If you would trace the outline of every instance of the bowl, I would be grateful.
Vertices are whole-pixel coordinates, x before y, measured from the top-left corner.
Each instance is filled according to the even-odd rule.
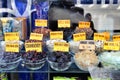
[[[28,60],[23,60],[23,62],[26,68],[30,69],[31,70],[37,70],[41,68],[45,65],[46,59],[47,58],[42,58],[44,59],[34,61]]]
[[[73,62],[72,61],[63,63],[54,62],[47,59],[48,62],[50,66],[53,70],[60,71],[64,71],[68,69],[69,69],[69,68]]]
[[[21,60],[21,57],[18,57],[11,60],[12,61],[6,60],[0,60],[0,71],[12,70],[18,67],[19,64]]]

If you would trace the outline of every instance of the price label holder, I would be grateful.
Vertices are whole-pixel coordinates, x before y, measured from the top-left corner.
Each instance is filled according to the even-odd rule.
[[[91,40],[82,40],[84,41],[80,41],[79,49],[82,50],[86,49],[87,50],[95,50],[95,42]]]
[[[86,33],[76,33],[78,34],[73,34],[73,37],[74,41],[86,40]]]
[[[120,41],[120,35],[113,35],[113,41]]]
[[[8,52],[19,52],[19,43],[13,43],[15,44],[11,43],[7,43],[5,44],[6,46],[5,51]]]
[[[25,48],[26,52],[31,51],[43,52],[42,51],[42,43],[40,42],[34,42],[32,43],[25,43]]]
[[[61,39],[62,41],[63,37],[63,31],[51,31],[50,33],[50,37],[51,41],[53,39]]]
[[[106,40],[105,35],[102,33],[94,33],[94,39],[95,41],[102,40],[102,41]]]
[[[120,48],[120,44],[119,46],[120,43],[116,41],[105,41],[104,44],[104,48],[103,46],[104,50],[109,50],[118,51]]]
[[[47,20],[43,19],[35,19],[35,26],[40,27],[47,27]]]
[[[58,20],[58,28],[70,28],[70,23],[71,25],[70,21],[71,20]]]
[[[8,33],[4,33],[5,42],[6,41],[19,41],[20,40],[19,33],[20,32],[6,32]]]
[[[65,42],[55,42],[54,45],[53,51],[60,51],[65,52],[69,52],[69,44]]]
[[[30,39],[35,40],[43,40],[43,34],[33,33],[30,34]]]
[[[90,22],[88,22],[80,21],[79,24],[79,28],[90,28]]]

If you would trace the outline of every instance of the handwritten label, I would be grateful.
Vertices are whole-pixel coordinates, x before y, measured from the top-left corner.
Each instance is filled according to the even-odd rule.
[[[31,51],[43,52],[42,51],[42,43],[40,42],[34,42],[32,43],[25,43],[25,46],[26,52]]]
[[[113,37],[113,41],[120,41],[120,35],[114,35]]]
[[[47,20],[40,19],[36,19],[35,22],[35,26],[40,27],[47,27]]]
[[[78,34],[73,34],[73,37],[74,41],[86,40],[86,33],[76,33]]]
[[[50,33],[50,39],[63,39],[63,31],[53,31],[51,32]]]
[[[11,43],[6,43],[6,47],[5,51],[8,52],[19,52],[19,43],[13,43],[15,44]]]
[[[69,52],[69,44],[65,42],[55,42],[54,45],[54,49],[52,50],[56,51]]]
[[[70,28],[70,20],[58,20],[58,28]]]
[[[118,42],[109,41],[105,41],[104,44],[104,50],[119,50],[120,46],[119,45],[120,43]]]
[[[6,41],[19,41],[20,40],[19,33],[20,32],[8,32],[4,34],[5,40]]]
[[[95,50],[95,45],[94,41],[80,41],[79,49],[82,50],[82,49],[91,50]]]
[[[43,34],[33,33],[30,34],[30,39],[35,40],[42,40],[43,38]]]
[[[79,28],[90,28],[90,22],[79,22]]]
[[[106,40],[105,35],[102,33],[94,33],[94,40]]]

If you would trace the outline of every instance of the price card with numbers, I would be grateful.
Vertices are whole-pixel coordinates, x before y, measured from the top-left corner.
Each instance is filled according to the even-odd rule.
[[[120,41],[120,35],[113,35],[113,41]]]
[[[60,51],[65,52],[69,52],[69,44],[65,42],[55,42],[54,45],[53,51]]]
[[[30,34],[30,39],[35,40],[42,40],[43,38],[43,34],[33,33]]]
[[[53,39],[63,39],[63,31],[51,31],[50,33],[50,37],[51,41]]]
[[[35,19],[35,26],[40,27],[47,27],[47,20],[43,19]]]
[[[84,41],[80,41],[79,49],[82,50],[86,49],[87,50],[95,50],[95,42],[90,40],[82,40]]]
[[[73,37],[74,41],[86,40],[86,33],[76,33],[78,34],[73,34]]]
[[[120,43],[115,41],[105,41],[104,44],[104,48],[103,46],[104,50],[115,50],[115,51],[120,49],[120,44],[119,46]]]
[[[71,25],[70,21],[71,20],[58,20],[58,28],[70,28],[70,23]]]
[[[34,42],[32,43],[25,43],[25,48],[26,52],[31,51],[43,52],[42,51],[42,43],[40,42]]]
[[[8,32],[4,34],[5,41],[19,41],[20,40],[19,33],[20,32]]]
[[[19,52],[19,43],[13,43],[15,44],[11,43],[6,43],[6,46],[5,51],[8,52]]]
[[[106,40],[105,35],[102,33],[94,33],[94,40]]]
[[[79,28],[90,28],[90,22],[88,22],[80,21],[79,24]]]

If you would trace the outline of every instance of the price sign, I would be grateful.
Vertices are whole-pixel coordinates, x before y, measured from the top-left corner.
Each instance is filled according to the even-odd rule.
[[[69,44],[65,42],[56,42],[55,41],[53,50],[56,51],[69,52]]]
[[[120,46],[119,45],[120,43],[116,42],[109,41],[105,41],[104,44],[104,50],[119,50]]]
[[[120,35],[114,35],[113,37],[113,41],[120,41]]]
[[[35,42],[33,43],[25,43],[25,46],[26,52],[31,51],[43,52],[42,51],[42,43],[40,42]]]
[[[43,34],[33,33],[30,34],[30,39],[35,40],[42,40],[43,38]]]
[[[80,41],[80,44],[79,49],[82,50],[86,49],[89,50],[95,50],[95,45],[94,41]]]
[[[20,40],[19,36],[19,32],[8,32],[4,34],[5,40],[6,41],[16,41],[14,40],[19,41]]]
[[[102,33],[94,33],[94,40],[106,40],[105,35]]]
[[[6,47],[5,51],[8,52],[19,52],[19,43],[13,43],[15,44],[11,43],[6,43]]]
[[[50,39],[63,39],[63,31],[53,31],[51,32],[50,33]]]
[[[86,40],[86,33],[76,33],[78,34],[73,34],[73,37],[74,41]]]
[[[82,21],[84,22],[79,22],[79,28],[90,28],[90,22],[86,22]]]
[[[47,27],[47,20],[40,19],[36,19],[35,22],[35,26],[40,27]]]
[[[70,20],[58,20],[58,28],[70,28]]]

